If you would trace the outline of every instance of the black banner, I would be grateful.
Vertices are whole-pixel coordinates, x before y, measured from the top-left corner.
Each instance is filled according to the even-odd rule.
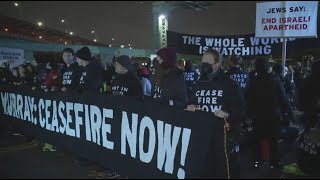
[[[181,179],[188,178],[226,178],[227,172],[226,160],[224,148],[224,121],[210,114],[202,112],[191,113],[177,110],[150,102],[142,102],[126,97],[115,97],[104,94],[92,94],[62,93],[35,91],[24,88],[8,87],[0,86],[1,98],[1,121],[8,120],[26,134],[34,136],[45,142],[87,158],[118,172],[122,175],[132,178],[177,178]]]
[[[281,57],[282,49],[282,38],[256,38],[254,34],[239,35],[219,36],[215,36],[195,35],[176,33],[178,32],[167,31],[167,41],[168,47],[175,47],[178,53],[200,55],[206,50],[210,48],[216,49],[220,51],[221,55],[226,56],[232,55],[234,54],[242,56],[260,56],[271,55],[275,57]],[[293,38],[288,38],[287,47],[287,55],[290,56],[294,55],[298,53],[302,53],[307,50],[320,47],[320,40],[317,38],[301,38],[297,39]]]

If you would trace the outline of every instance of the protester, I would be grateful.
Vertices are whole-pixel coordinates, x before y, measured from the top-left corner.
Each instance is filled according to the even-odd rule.
[[[142,67],[142,68],[140,72],[140,83],[141,83],[144,95],[145,96],[151,96],[151,91],[152,87],[150,82],[148,78],[149,76],[149,72],[146,67]]]
[[[309,175],[315,177],[320,177],[320,172],[318,168],[315,168],[320,166],[320,93],[320,61],[315,61],[312,67],[311,71],[311,75],[302,81],[300,93],[298,95],[300,96],[298,104],[298,108],[304,112],[303,121],[305,128],[304,132],[299,140],[298,144],[297,163],[292,164],[284,167],[283,171],[286,173],[290,173],[298,175]]]
[[[298,106],[299,110],[303,111],[304,113],[302,120],[305,128],[308,129],[315,126],[316,121],[319,110],[317,106],[318,101],[320,97],[320,67],[320,61],[316,61],[312,66],[312,68],[311,75],[304,79],[300,87],[299,94],[298,93],[299,99]]]
[[[80,66],[84,67],[82,70],[82,72],[77,90],[82,93],[83,92],[97,93],[102,92],[103,84],[102,76],[103,72],[103,67],[100,62],[93,58],[91,54],[90,50],[88,47],[84,47],[82,48],[76,52],[76,60],[79,65]]]
[[[78,82],[80,79],[80,70],[78,65],[75,61],[75,58],[73,49],[69,48],[65,48],[62,53],[62,57],[65,63],[65,64],[63,67],[61,72],[62,76],[62,86],[61,91],[65,92],[71,90],[75,90],[77,86],[80,83]]]
[[[0,71],[0,83],[3,84],[10,84],[8,83],[12,82],[12,80],[13,76],[11,71],[10,70],[10,63],[6,62],[5,62],[1,64]]]
[[[244,92],[248,79],[248,74],[241,69],[240,66],[242,62],[242,58],[240,56],[236,55],[232,55],[231,57],[230,55],[229,62],[230,68],[228,72],[225,74],[233,80],[238,83],[238,84],[242,90]]]
[[[248,110],[248,114],[250,118],[254,120],[254,126],[253,131],[255,139],[255,167],[259,167],[259,163],[270,163],[270,167],[280,167],[280,161],[278,149],[278,142],[280,134],[280,130],[281,118],[283,114],[288,113],[289,102],[287,97],[283,86],[279,78],[274,76],[268,72],[269,66],[269,61],[265,58],[257,58],[255,61],[255,67],[256,75],[249,82],[245,93],[245,97]]]
[[[193,65],[191,61],[189,60],[187,61],[186,61],[184,69],[185,69],[184,72],[184,78],[186,82],[188,97],[189,99],[192,92],[192,88],[194,84],[198,79],[198,73],[193,69]]]
[[[227,77],[221,67],[222,63],[222,59],[219,52],[217,50],[209,49],[203,54],[202,58],[202,62],[201,75],[199,80],[195,84],[193,88],[192,98],[190,100],[188,105],[187,110],[193,112],[197,110],[213,113],[218,117],[226,120],[228,128],[228,145],[227,150],[230,162],[230,166],[231,178],[239,178],[240,176],[239,148],[238,141],[240,129],[240,122],[244,115],[244,104],[245,106],[243,95],[239,86],[234,81]]]
[[[157,59],[159,63],[159,66],[155,73],[153,84],[152,97],[158,102],[164,104],[173,106],[179,109],[183,109],[186,107],[188,99],[187,96],[187,91],[186,84],[183,78],[183,71],[179,69],[176,65],[176,52],[174,48],[161,48],[157,53]]]
[[[139,81],[135,75],[133,71],[132,63],[130,58],[127,56],[123,55],[118,57],[117,57],[115,61],[115,70],[118,75],[112,82],[111,88],[112,90],[112,94],[114,95],[131,96],[139,98],[143,98],[143,94],[142,87]]]
[[[56,64],[51,63],[47,63],[47,72],[44,77],[41,84],[41,88],[46,92],[51,91],[56,91],[61,86],[61,82],[60,84],[59,79],[61,75]]]

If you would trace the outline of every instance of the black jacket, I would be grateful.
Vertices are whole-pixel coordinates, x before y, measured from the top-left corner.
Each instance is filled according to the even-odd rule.
[[[198,80],[198,76],[199,76],[197,72],[195,70],[191,70],[189,71],[185,70],[183,74],[184,76],[184,78],[186,82],[187,87],[192,87],[194,83]]]
[[[227,76],[233,80],[238,83],[238,84],[242,90],[244,92],[248,79],[248,74],[246,72],[242,71],[240,67],[231,67],[227,73],[226,74]]]
[[[142,87],[140,82],[134,74],[130,72],[127,72],[127,73],[119,75],[116,76],[116,77],[112,82],[111,86],[112,94],[115,95],[131,96],[141,98],[143,97],[143,92]]]
[[[164,83],[163,87],[158,86],[160,85],[154,84],[152,85],[152,89],[151,94],[152,92],[152,97],[162,104],[169,105],[169,100],[173,100],[173,106],[176,108],[180,109],[184,109],[186,106],[188,101],[186,84],[184,79],[183,76],[183,71],[177,68],[176,68],[169,72],[169,73]]]
[[[78,86],[81,74],[81,71],[77,63],[74,63],[69,66],[65,65],[61,71],[62,77],[62,87],[68,88],[66,89],[68,90],[74,90]]]
[[[247,84],[247,88],[245,94],[245,98],[247,106],[248,112],[248,117],[255,119],[255,130],[261,135],[265,136],[276,135],[279,133],[280,121],[282,115],[289,112],[290,107],[288,99],[281,81],[279,78],[269,73],[264,74],[260,74],[250,79],[249,83]]]
[[[77,88],[77,89],[80,93],[85,92],[97,92],[97,93],[101,92],[103,85],[102,80],[103,68],[100,62],[96,60],[91,61],[86,67],[82,68],[82,71],[79,83],[79,85]]]
[[[244,116],[245,112],[245,105],[243,95],[241,90],[237,83],[232,80],[227,76],[225,74],[221,68],[215,74],[212,79],[208,81],[200,79],[195,84],[193,88],[193,95],[188,104],[193,104],[198,106],[203,110],[201,111],[214,112],[220,110],[227,112],[229,116],[228,122],[230,123],[231,127],[237,131],[241,130],[240,129],[240,123]]]

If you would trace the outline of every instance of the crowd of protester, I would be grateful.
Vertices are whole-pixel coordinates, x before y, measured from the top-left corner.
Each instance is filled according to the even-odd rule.
[[[240,168],[241,161],[239,153],[241,149],[246,147],[241,139],[245,138],[254,150],[253,158],[255,159],[253,166],[259,168],[262,163],[268,163],[271,168],[282,168],[281,159],[279,152],[278,142],[282,137],[290,135],[284,133],[283,129],[289,128],[291,123],[295,123],[293,110],[297,108],[304,112],[301,122],[305,126],[305,131],[300,139],[300,144],[298,148],[298,166],[305,174],[320,175],[316,169],[320,164],[320,137],[319,133],[320,87],[320,62],[315,60],[304,70],[299,62],[294,66],[284,67],[280,64],[274,64],[271,71],[268,59],[262,57],[256,58],[252,62],[252,66],[246,71],[241,69],[242,61],[241,56],[233,55],[228,58],[229,67],[222,67],[223,59],[218,51],[210,49],[203,53],[200,71],[195,69],[191,61],[186,61],[185,66],[178,65],[176,53],[174,48],[162,48],[157,53],[157,57],[146,66],[142,66],[138,63],[133,64],[131,58],[125,55],[115,56],[111,63],[104,65],[97,59],[92,56],[89,47],[83,47],[75,53],[72,48],[67,48],[62,51],[62,57],[65,63],[63,67],[59,67],[57,63],[51,62],[35,64],[27,63],[11,69],[9,63],[2,63],[0,71],[0,84],[11,84],[17,86],[24,85],[35,90],[62,92],[75,91],[82,93],[105,93],[116,96],[131,96],[140,101],[151,100],[167,106],[172,106],[178,110],[197,111],[203,111],[214,114],[219,118],[224,119],[228,130],[228,146],[227,150],[230,157],[230,170],[233,178],[240,177]],[[51,144],[45,144],[43,151],[54,151],[56,150]],[[312,146],[316,154],[310,154],[302,143]]]

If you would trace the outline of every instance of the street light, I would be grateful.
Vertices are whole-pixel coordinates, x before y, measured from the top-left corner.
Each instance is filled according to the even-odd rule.
[[[8,29],[6,28],[5,27],[5,31],[8,32]]]
[[[92,30],[91,32],[93,35],[95,31]]]
[[[39,39],[42,39],[42,36],[39,36]]]
[[[42,22],[38,22],[38,24],[37,22],[38,26],[42,26]]]
[[[124,45],[122,45],[119,47],[124,48]]]
[[[133,49],[131,47],[128,49]]]
[[[95,39],[92,41],[97,42],[97,40]]]
[[[19,5],[16,1],[14,4],[15,7],[18,7]]]
[[[159,16],[159,19],[165,19],[166,17],[166,16],[162,14],[162,15]]]
[[[112,47],[112,45],[109,45],[109,47]]]
[[[65,44],[67,44],[66,40],[64,43]]]
[[[131,45],[132,44],[128,44],[129,48]]]
[[[71,32],[68,34],[73,35],[73,32]]]
[[[116,39],[112,38],[112,42],[113,41]]]
[[[61,22],[64,23],[65,21],[66,20],[62,19]]]

